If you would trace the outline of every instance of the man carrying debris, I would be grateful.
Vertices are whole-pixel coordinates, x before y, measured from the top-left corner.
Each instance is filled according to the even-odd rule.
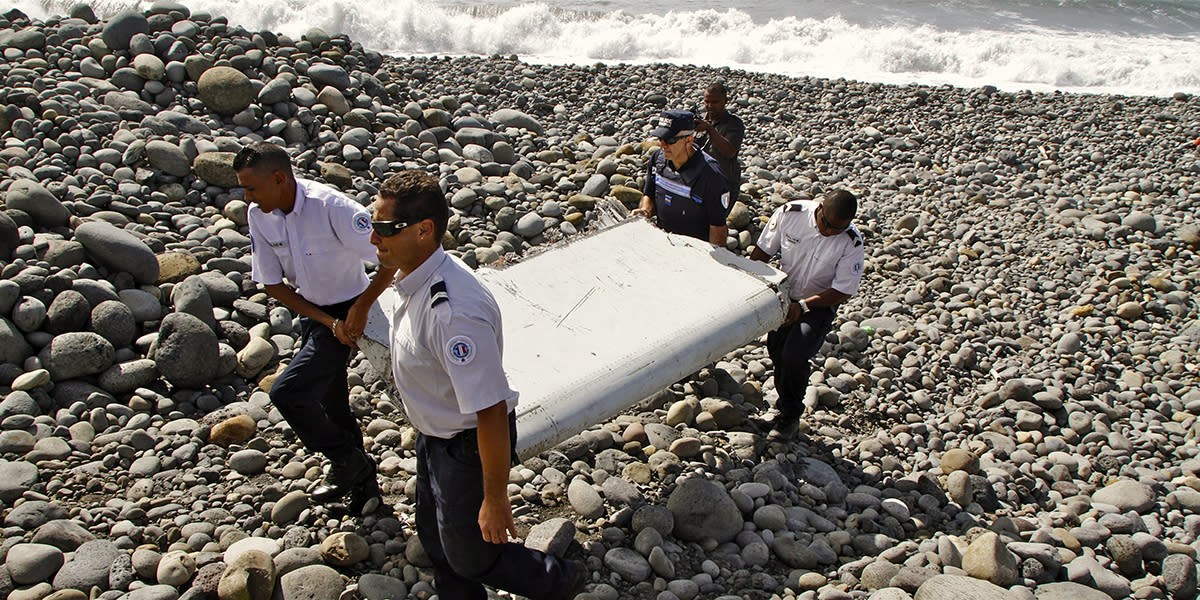
[[[439,598],[486,600],[484,584],[535,600],[572,599],[586,582],[587,570],[581,566],[507,540],[516,533],[507,487],[516,444],[515,407],[519,396],[510,386],[502,365],[503,337],[500,310],[493,296],[462,262],[444,252],[441,246],[450,210],[436,179],[416,170],[391,176],[380,189],[374,209],[371,238],[382,266],[401,272],[395,283],[397,302],[391,330],[391,360],[395,384],[411,424],[418,430],[416,524],[420,541],[433,564]]]
[[[811,360],[820,348],[833,323],[837,306],[857,293],[863,270],[864,248],[861,233],[850,223],[857,211],[857,198],[847,190],[834,190],[820,202],[800,200],[787,203],[775,211],[759,238],[750,258],[764,262],[779,253],[782,270],[788,274],[790,303],[784,325],[768,335],[767,348],[774,365],[774,382],[779,396],[776,416],[770,435],[771,439],[786,440],[796,433],[804,409],[803,401],[812,367]]]
[[[289,364],[270,389],[270,398],[307,449],[327,455],[331,463],[326,480],[310,494],[315,503],[328,503],[350,495],[347,507],[352,513],[360,513],[368,501],[379,496],[375,463],[365,453],[360,428],[348,404],[347,365],[357,337],[362,333],[370,307],[393,278],[396,270],[382,266],[369,282],[363,263],[376,261],[370,241],[370,216],[366,209],[329,186],[295,177],[286,151],[277,145],[259,141],[242,149],[232,163],[249,204],[248,217],[251,242],[252,280],[265,286],[267,293],[301,316],[302,343]]]
[[[720,247],[725,247],[728,231],[726,219],[731,207],[730,194],[717,161],[694,145],[695,118],[692,112],[671,110],[662,112],[650,136],[660,139],[660,149],[653,153],[648,168],[640,205],[632,214],[655,219],[657,225],[666,231],[705,240]]]

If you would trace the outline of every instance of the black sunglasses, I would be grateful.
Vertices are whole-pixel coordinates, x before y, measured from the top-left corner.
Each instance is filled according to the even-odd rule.
[[[823,210],[823,206],[817,206],[820,211],[819,217],[822,225],[827,229],[832,231],[836,233],[842,232],[848,229],[849,225],[842,227],[835,227],[824,217]]]
[[[660,138],[661,142],[665,144],[672,145],[679,142],[680,140],[685,139],[689,135],[679,135],[669,138]]]
[[[416,220],[408,221],[391,220],[389,221],[372,221],[371,224],[374,231],[382,237],[392,237],[411,225],[418,223],[420,219]]]

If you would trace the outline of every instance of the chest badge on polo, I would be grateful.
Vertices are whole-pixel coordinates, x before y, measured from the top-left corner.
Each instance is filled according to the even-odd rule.
[[[369,215],[363,213],[359,213],[354,216],[353,224],[354,230],[359,233],[369,233],[371,230],[371,219]]]
[[[447,342],[445,350],[446,358],[452,363],[458,365],[465,365],[470,363],[474,358],[476,351],[475,345],[469,337],[460,335],[452,338]]]

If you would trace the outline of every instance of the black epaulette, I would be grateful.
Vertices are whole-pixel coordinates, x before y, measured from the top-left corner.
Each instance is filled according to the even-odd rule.
[[[856,230],[852,229],[847,229],[846,233],[854,242],[855,247],[861,246],[863,242],[860,235]]]
[[[801,202],[797,201],[795,202],[791,202],[787,204],[787,212],[805,212],[806,210],[805,206]]]
[[[444,281],[437,281],[430,286],[430,297],[431,301],[430,308],[434,308],[440,304],[449,301],[449,297],[446,285]]]

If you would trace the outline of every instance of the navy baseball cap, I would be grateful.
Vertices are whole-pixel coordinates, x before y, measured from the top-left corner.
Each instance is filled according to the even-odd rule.
[[[667,139],[682,135],[693,135],[695,126],[695,117],[693,112],[677,110],[663,111],[655,122],[656,128],[649,134],[654,138]]]

